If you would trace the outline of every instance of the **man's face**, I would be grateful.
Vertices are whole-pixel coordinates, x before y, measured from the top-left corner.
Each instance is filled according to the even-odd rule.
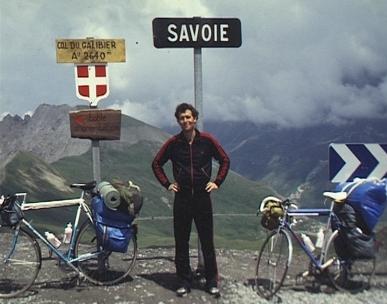
[[[192,110],[187,110],[184,112],[179,114],[178,118],[178,122],[182,130],[188,132],[186,131],[191,131],[195,128],[197,120],[193,115],[191,111]]]

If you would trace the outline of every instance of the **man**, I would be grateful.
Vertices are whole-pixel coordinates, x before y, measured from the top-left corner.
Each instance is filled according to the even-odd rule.
[[[175,193],[173,212],[174,220],[175,252],[175,266],[180,285],[176,292],[178,296],[183,296],[189,293],[193,277],[189,261],[189,242],[192,223],[192,219],[195,223],[202,248],[205,266],[206,291],[215,296],[220,295],[217,283],[218,275],[213,236],[213,219],[210,193],[218,188],[224,180],[228,172],[230,164],[229,158],[221,146],[210,134],[197,131],[196,126],[199,112],[190,104],[182,103],[176,107],[175,116],[182,131],[168,140],[157,154],[152,164],[152,168],[156,177],[165,188]],[[174,182],[170,182],[162,167],[168,160],[172,161]],[[220,165],[216,178],[211,182],[212,158],[218,161]]]

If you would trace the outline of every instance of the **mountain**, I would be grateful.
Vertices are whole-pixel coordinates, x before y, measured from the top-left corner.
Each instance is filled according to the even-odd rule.
[[[292,128],[278,127],[274,125],[257,125],[250,122],[230,122],[208,121],[204,123],[206,131],[212,132],[222,144],[231,158],[231,169],[249,179],[256,180],[271,186],[284,196],[290,196],[299,199],[301,204],[307,207],[322,206],[322,192],[334,189],[335,185],[329,181],[329,170],[328,149],[330,143],[387,143],[387,121],[382,119],[354,119],[351,121],[337,125],[329,124]],[[177,126],[164,129],[172,134],[178,131]]]
[[[70,195],[74,195],[74,191],[69,187],[67,182],[57,170],[30,152],[18,151],[14,156],[6,165],[3,170],[4,174],[4,178],[0,186],[0,193],[11,194],[17,192],[27,192],[32,200],[41,199],[54,199],[58,197],[67,197]]]
[[[42,105],[36,109],[35,113],[30,117],[7,116],[0,124],[0,134],[7,136],[8,144],[0,152],[2,178],[0,182],[0,193],[28,192],[28,201],[59,199],[74,197],[80,194],[67,186],[74,182],[84,182],[92,180],[90,141],[70,138],[68,112],[73,109],[65,105],[59,106]],[[173,196],[160,185],[154,177],[150,165],[155,153],[170,135],[158,129],[127,116],[122,115],[121,141],[102,141],[100,152],[102,181],[116,178],[124,180],[129,179],[141,186],[145,198],[143,210],[141,212],[139,242],[141,246],[164,246],[173,244],[172,213]],[[256,240],[264,233],[260,228],[255,214],[259,203],[263,197],[274,192],[270,187],[249,180],[231,171],[224,184],[213,196],[214,204],[214,212],[218,214],[243,213],[245,217],[229,216],[216,216],[215,225],[217,244],[228,247],[256,247]],[[42,229],[49,229],[58,234],[62,233],[66,223],[72,219],[74,208],[63,208],[50,210],[32,211],[31,216],[36,224]]]
[[[71,138],[70,134],[69,119],[69,112],[85,108],[81,107],[72,108],[67,105],[53,106],[55,105],[41,104],[34,112],[32,116],[26,115],[23,119],[17,115],[13,116],[9,115],[5,116],[0,123],[0,136],[6,144],[1,146],[0,153],[0,166],[3,165],[19,151],[29,151],[43,160],[50,163],[67,156],[80,155],[86,152],[90,146],[90,141],[81,139]],[[168,138],[168,134],[159,129],[146,124],[135,119],[123,115],[121,130],[121,137],[120,141],[114,141],[114,145],[118,148],[123,145],[133,144],[141,140],[148,140],[159,144]]]
[[[368,120],[356,120],[340,125],[321,125],[298,128],[280,128],[273,126],[257,125],[247,122],[229,122],[225,123],[213,122],[205,122],[206,129],[213,133],[221,141],[231,158],[231,169],[252,180],[259,180],[268,184],[285,196],[298,195],[302,192],[301,199],[302,204],[306,206],[322,205],[321,192],[330,190],[336,186],[329,181],[328,162],[328,148],[330,143],[387,143],[387,121],[380,119]]]
[[[284,196],[300,197],[301,204],[308,207],[322,207],[321,193],[334,187],[328,180],[328,147],[330,143],[385,143],[387,126],[384,120],[358,120],[350,123],[339,125],[324,125],[300,128],[279,128],[274,126],[256,125],[246,122],[205,122],[205,128],[217,137],[230,155],[232,170],[219,192],[214,193],[214,211],[219,214],[242,213],[244,216],[216,216],[217,243],[226,246],[254,247],[256,242],[263,234],[257,219],[254,215],[261,199],[266,195],[277,192]],[[30,201],[74,197],[78,194],[68,187],[70,183],[92,180],[90,141],[70,138],[68,111],[75,110],[67,105],[55,106],[45,104],[38,107],[32,116],[21,117],[7,115],[0,123],[0,133],[4,143],[0,148],[0,193],[27,192]],[[143,188],[145,203],[141,215],[143,219],[140,223],[142,234],[140,240],[145,245],[172,245],[172,196],[158,184],[151,171],[150,164],[157,150],[170,134],[126,115],[122,115],[121,141],[101,141],[101,163],[102,179],[109,180],[113,178],[131,179]],[[44,221],[54,225],[58,223],[58,213],[50,215],[44,211]],[[169,133],[175,133],[178,129],[169,129]],[[65,223],[60,223],[62,229]]]

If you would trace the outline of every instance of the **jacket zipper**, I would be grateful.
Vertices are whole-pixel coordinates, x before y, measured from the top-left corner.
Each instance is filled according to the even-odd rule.
[[[194,193],[194,184],[193,177],[194,179],[193,174],[193,167],[192,150],[192,144],[193,143],[189,144],[190,152],[190,162],[191,178],[191,186],[192,196]]]

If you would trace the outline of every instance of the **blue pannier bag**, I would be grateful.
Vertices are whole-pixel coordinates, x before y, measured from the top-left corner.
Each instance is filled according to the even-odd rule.
[[[387,179],[382,179],[382,180],[370,178],[371,179],[356,179],[352,182],[348,183],[342,183],[338,185],[336,190],[339,191],[347,192],[348,196],[347,199],[347,203],[352,206],[361,219],[369,233],[373,231],[379,219],[382,215],[386,206],[387,200]]]
[[[350,204],[335,204],[333,209],[336,216],[332,220],[332,225],[335,230],[339,227],[338,237],[334,239],[335,251],[341,259],[374,259],[376,251],[375,242],[375,237],[374,233],[367,234],[360,227],[362,226],[354,209]]]
[[[97,195],[93,197],[91,202],[98,241],[104,250],[126,253],[131,239],[133,237],[134,231],[132,224],[134,217],[124,210],[116,209],[118,210],[112,210],[106,206],[101,196]]]

